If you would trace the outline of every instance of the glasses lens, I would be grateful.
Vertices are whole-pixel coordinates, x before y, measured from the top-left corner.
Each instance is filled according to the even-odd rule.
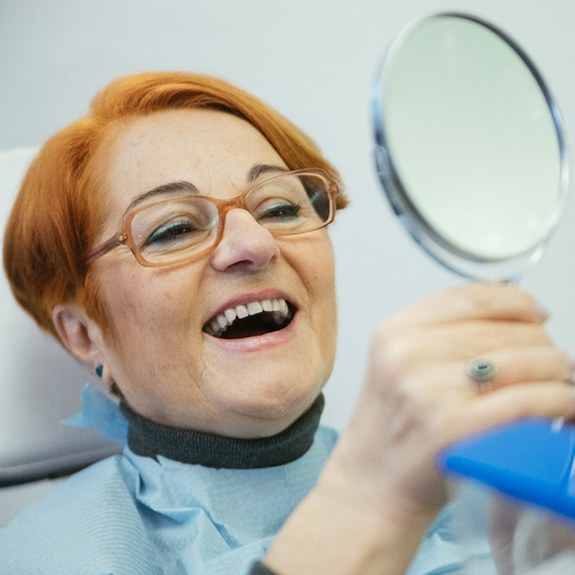
[[[184,258],[188,255],[206,249],[216,240],[218,224],[218,210],[210,201],[200,198],[191,197],[168,200],[148,207],[138,212],[131,221],[131,231],[133,240],[143,258],[150,263],[166,263]]]
[[[324,224],[330,220],[333,208],[331,197],[327,190],[327,183],[321,176],[313,175],[300,175],[288,174],[265,182],[250,192],[246,198],[247,208],[258,223],[276,235],[283,235],[301,233],[321,228]]]

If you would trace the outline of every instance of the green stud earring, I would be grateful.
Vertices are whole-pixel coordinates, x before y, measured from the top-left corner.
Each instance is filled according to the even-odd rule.
[[[101,378],[102,378],[103,372],[103,366],[102,364],[98,364],[95,368],[95,372],[98,377]]]

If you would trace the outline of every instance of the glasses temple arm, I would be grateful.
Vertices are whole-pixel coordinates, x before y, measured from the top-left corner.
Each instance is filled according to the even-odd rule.
[[[84,264],[90,264],[116,247],[124,243],[125,239],[123,236],[114,235],[106,241],[100,245],[88,256],[84,260]]]

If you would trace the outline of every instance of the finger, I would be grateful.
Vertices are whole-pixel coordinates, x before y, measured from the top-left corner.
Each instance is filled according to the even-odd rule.
[[[477,355],[488,353],[501,348],[508,348],[530,346],[551,347],[550,339],[546,332],[539,324],[512,322],[483,321],[479,322],[472,321],[463,323],[437,326],[427,330],[418,332],[418,344],[417,348],[421,350],[422,356],[425,352],[436,355],[440,354],[446,358],[471,358]]]
[[[550,346],[526,346],[520,347],[500,349],[489,354],[487,358],[496,368],[496,374],[490,382],[490,389],[496,389],[515,384],[549,381],[562,381],[569,383],[573,374],[573,363],[569,355],[563,351]]]
[[[444,427],[448,443],[495,426],[530,417],[535,417],[552,419],[562,417],[569,420],[575,416],[575,393],[572,386],[564,382],[545,381],[503,387],[491,393],[477,396],[462,406],[458,413],[451,412],[448,422]]]
[[[426,369],[432,364],[439,362],[466,362],[478,356],[491,356],[499,350],[504,348],[537,347],[552,347],[544,328],[538,324],[511,322],[482,322],[451,324],[443,324],[422,329],[408,331],[398,334],[392,331],[380,330],[373,342],[373,350],[376,357],[381,356],[385,370],[400,374],[406,374],[421,369]]]
[[[392,388],[393,396],[400,399],[396,402],[401,405],[413,404],[417,406],[416,410],[435,411],[440,406],[459,409],[458,404],[473,400],[480,394],[490,393],[508,386],[540,385],[544,382],[570,384],[573,370],[572,362],[568,354],[554,347],[527,346],[522,348],[504,349],[480,360],[490,362],[495,368],[494,377],[482,382],[474,380],[468,372],[468,362],[459,361],[438,361],[433,364],[425,363],[419,368],[412,368],[410,376],[394,382]]]
[[[475,283],[455,287],[425,299],[405,309],[390,320],[394,325],[432,324],[467,320],[472,318],[479,319],[522,321],[541,323],[548,318],[548,314],[537,302],[532,296],[514,284],[482,283]]]

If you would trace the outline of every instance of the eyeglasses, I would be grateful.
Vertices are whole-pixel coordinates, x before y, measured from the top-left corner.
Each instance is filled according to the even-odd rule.
[[[116,234],[97,247],[84,261],[89,264],[121,245],[129,247],[138,262],[143,266],[154,267],[194,261],[214,250],[222,238],[226,215],[231,210],[237,208],[247,210],[257,222],[274,236],[283,236],[301,234],[317,230],[329,225],[335,217],[336,201],[339,192],[336,183],[322,169],[304,169],[282,173],[260,182],[237,197],[226,200],[191,194],[167,199],[129,211],[123,216],[120,229]]]

